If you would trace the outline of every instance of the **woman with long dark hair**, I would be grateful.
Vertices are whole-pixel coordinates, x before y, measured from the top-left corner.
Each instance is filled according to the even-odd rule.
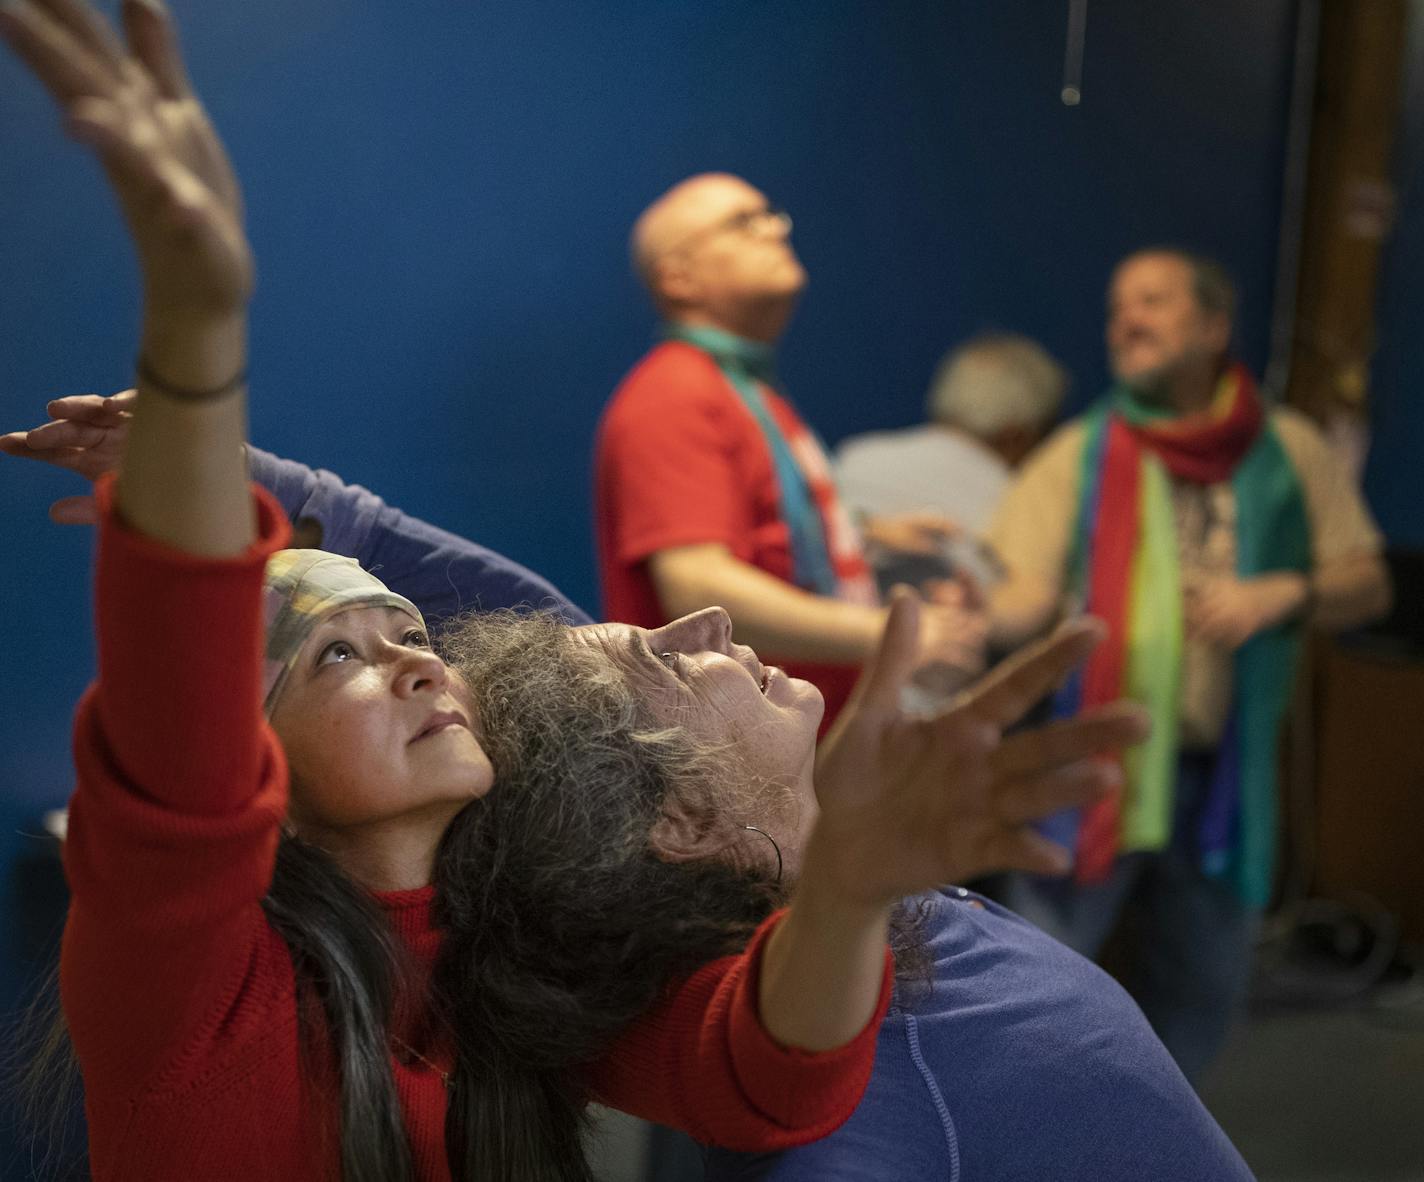
[[[522,1054],[532,1014],[560,1015],[561,991],[535,982],[521,1026],[491,1003],[525,978],[498,975],[488,941],[504,931],[520,950],[565,966],[576,928],[555,940],[518,938],[520,924],[543,922],[474,873],[513,865],[480,823],[480,802],[522,790],[489,759],[497,729],[524,721],[495,713],[500,679],[491,677],[488,721],[467,686],[432,650],[419,609],[352,565],[312,551],[282,551],[287,529],[275,502],[248,489],[243,468],[247,306],[253,275],[236,180],[187,79],[159,0],[124,0],[125,46],[83,0],[23,0],[0,9],[0,32],[62,106],[70,135],[94,148],[124,209],[146,284],[136,403],[118,479],[100,482],[96,589],[99,673],[75,721],[78,776],[64,861],[73,894],[60,963],[64,1014],[84,1078],[93,1172],[97,1178],[585,1178],[577,1134],[587,1093],[737,1148],[775,1148],[824,1134],[846,1118],[863,1088],[888,994],[886,939],[893,899],[907,890],[991,864],[1050,869],[1058,857],[1022,827],[1032,815],[1109,791],[1110,777],[1080,760],[1093,747],[1138,735],[1141,721],[1125,714],[1043,742],[993,748],[1003,719],[984,711],[894,734],[883,688],[848,720],[848,741],[818,771],[829,802],[807,850],[794,905],[777,911],[778,893],[737,861],[761,833],[725,832],[729,861],[694,871],[700,891],[672,939],[642,946],[652,970],[633,986],[581,997],[599,1021],[566,1041],[567,1073]],[[555,708],[520,757],[539,783],[597,782],[634,802],[659,843],[638,839],[642,861],[702,860],[708,830],[698,794],[714,758],[751,803],[810,779],[819,706],[813,689],[764,671],[748,651],[700,642],[709,622],[696,616],[626,642],[662,669],[683,661],[710,703],[735,702],[718,741],[688,743],[681,723],[590,699]],[[1038,659],[1033,685],[1082,653],[1096,634],[1081,628]],[[618,683],[621,658],[592,639],[581,686]],[[914,610],[902,605],[890,638],[901,647]]]

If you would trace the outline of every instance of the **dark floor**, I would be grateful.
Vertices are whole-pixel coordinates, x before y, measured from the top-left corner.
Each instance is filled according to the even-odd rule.
[[[1203,1098],[1262,1182],[1424,1182],[1424,985],[1414,994],[1392,998],[1393,1005],[1333,1010],[1254,1012],[1203,1081]]]

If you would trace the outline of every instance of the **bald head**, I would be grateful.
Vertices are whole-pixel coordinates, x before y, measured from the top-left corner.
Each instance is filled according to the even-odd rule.
[[[733,175],[724,173],[706,173],[693,176],[674,185],[645,209],[634,224],[630,244],[634,266],[646,283],[657,260],[722,217],[745,206],[754,209],[765,206],[765,198],[747,182]]]
[[[703,173],[679,182],[650,205],[635,222],[630,243],[633,264],[662,315],[679,320],[711,323],[745,335],[765,336],[767,331],[780,332],[806,277],[788,241],[789,220],[771,210],[764,194],[739,177],[723,173]]]

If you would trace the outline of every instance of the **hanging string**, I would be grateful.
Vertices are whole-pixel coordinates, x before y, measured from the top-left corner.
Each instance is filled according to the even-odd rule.
[[[1087,0],[1070,0],[1065,54],[1063,83],[1060,95],[1065,106],[1078,106],[1082,97],[1082,74],[1087,8]]]

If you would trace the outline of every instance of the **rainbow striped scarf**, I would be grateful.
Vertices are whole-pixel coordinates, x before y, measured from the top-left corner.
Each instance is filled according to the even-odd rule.
[[[1057,816],[1045,828],[1049,836],[1075,851],[1076,881],[1090,883],[1105,879],[1120,851],[1161,849],[1171,841],[1175,801],[1183,640],[1182,586],[1170,481],[1231,482],[1237,506],[1237,573],[1241,579],[1276,570],[1310,570],[1310,535],[1299,481],[1244,367],[1234,364],[1223,375],[1211,410],[1181,419],[1145,405],[1126,387],[1114,388],[1087,416],[1069,586],[1087,611],[1108,621],[1110,636],[1059,696],[1055,712],[1062,716],[1124,697],[1146,705],[1155,722],[1151,739],[1121,756],[1126,786],[1121,797]],[[1275,865],[1277,735],[1290,696],[1299,642],[1299,627],[1289,623],[1252,637],[1235,655],[1231,712],[1192,839],[1204,873],[1225,880],[1244,903],[1262,907],[1269,897]]]

